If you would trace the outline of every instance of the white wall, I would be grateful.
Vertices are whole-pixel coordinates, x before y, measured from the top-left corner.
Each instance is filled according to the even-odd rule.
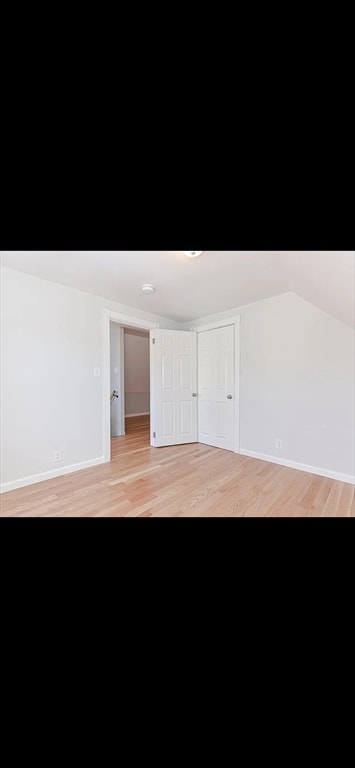
[[[354,442],[355,421],[354,412],[355,388],[354,361],[355,351],[354,330],[308,303],[293,293],[286,294],[185,325],[185,330],[205,323],[241,314],[241,368],[240,449],[354,477],[355,473]],[[283,450],[277,450],[274,442],[279,438],[283,440]]]
[[[125,411],[126,415],[130,415],[150,412],[150,353],[149,334],[137,330],[125,329],[124,334],[124,349],[125,391]]]
[[[102,377],[93,377],[94,368],[103,366],[103,308],[160,323],[161,327],[172,328],[178,327],[174,322],[63,286],[42,280],[14,270],[1,268],[1,483],[4,490],[10,490],[18,481],[47,473],[60,474],[62,468],[102,459],[103,453],[103,436]],[[61,448],[63,458],[59,465],[52,462],[53,451]]]
[[[193,323],[185,326],[69,288],[32,277],[14,270],[2,268],[0,272],[1,290],[1,481],[9,491],[17,481],[51,472],[59,475],[66,467],[102,459],[103,453],[103,415],[102,378],[94,378],[92,371],[103,364],[102,308],[161,323],[161,327],[189,329]],[[281,296],[218,315],[218,319],[241,313],[241,449],[279,458],[354,477],[354,330],[291,293]],[[52,452],[62,448],[64,458],[60,464],[53,464]],[[276,451],[275,438],[284,439],[283,452]]]

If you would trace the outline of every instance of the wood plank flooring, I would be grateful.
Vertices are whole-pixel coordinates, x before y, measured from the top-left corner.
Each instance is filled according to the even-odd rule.
[[[264,462],[200,444],[154,449],[149,446],[149,417],[140,417],[126,420],[126,436],[112,439],[112,459],[110,463],[13,491],[0,496],[0,516],[41,517],[82,517],[87,516],[110,517],[271,517],[275,516],[298,517],[355,517],[354,486]]]

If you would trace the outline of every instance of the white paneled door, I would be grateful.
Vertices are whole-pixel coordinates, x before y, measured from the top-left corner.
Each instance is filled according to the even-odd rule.
[[[151,354],[151,442],[154,447],[165,446],[197,442],[197,412],[198,408],[197,385],[197,334],[193,332],[186,332],[163,330],[155,330],[150,332]]]
[[[203,332],[198,334],[198,441],[202,443],[232,451],[235,450],[235,328],[233,325]]]

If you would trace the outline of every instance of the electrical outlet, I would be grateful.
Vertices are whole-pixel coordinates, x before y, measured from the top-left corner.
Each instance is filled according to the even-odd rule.
[[[282,450],[283,446],[283,442],[282,439],[277,439],[275,445],[277,450]]]
[[[57,463],[62,461],[62,450],[60,449],[53,451],[53,463]]]

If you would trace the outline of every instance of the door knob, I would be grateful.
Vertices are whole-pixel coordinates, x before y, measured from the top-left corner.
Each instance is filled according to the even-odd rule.
[[[232,395],[228,395],[227,398],[227,399],[232,400]]]
[[[192,393],[192,397],[195,397],[193,398],[197,397],[197,393]]]

